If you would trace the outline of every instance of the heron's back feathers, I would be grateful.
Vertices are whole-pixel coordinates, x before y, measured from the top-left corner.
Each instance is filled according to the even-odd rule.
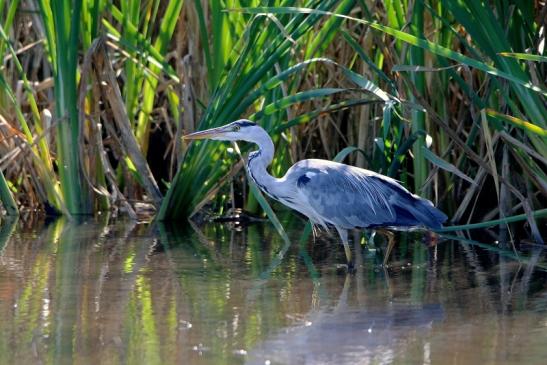
[[[351,166],[330,161],[309,159],[301,161],[294,165],[287,173],[285,179],[294,181],[294,186],[306,205],[300,211],[316,223],[321,225],[330,224],[346,229],[361,227],[396,226],[401,227],[426,227],[432,229],[439,229],[447,218],[445,214],[433,206],[431,202],[411,193],[393,179],[370,171]]]

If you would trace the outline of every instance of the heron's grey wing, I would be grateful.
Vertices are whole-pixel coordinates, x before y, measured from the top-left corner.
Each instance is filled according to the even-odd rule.
[[[316,220],[323,220],[315,223],[323,224],[327,223],[348,229],[356,227],[364,227],[388,224],[396,220],[396,213],[388,200],[392,192],[385,181],[374,176],[367,175],[364,171],[347,165],[330,163],[326,161],[315,160],[317,162],[301,167],[295,176],[297,189],[309,206],[315,213]]]

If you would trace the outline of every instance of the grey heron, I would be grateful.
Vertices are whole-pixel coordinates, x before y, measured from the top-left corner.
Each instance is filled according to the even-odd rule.
[[[317,159],[308,159],[297,162],[280,179],[268,174],[267,168],[273,160],[274,152],[274,145],[268,133],[260,126],[250,120],[242,119],[223,126],[193,133],[182,137],[187,140],[208,139],[226,141],[246,141],[258,145],[258,150],[250,153],[247,162],[248,175],[261,190],[270,197],[308,217],[312,223],[326,229],[330,226],[335,227],[343,243],[347,260],[348,269],[352,269],[353,263],[348,241],[348,230],[356,228],[369,228],[410,229],[414,228],[439,229],[447,218],[445,214],[435,207],[432,202],[411,193],[392,178],[364,169],[332,161]]]

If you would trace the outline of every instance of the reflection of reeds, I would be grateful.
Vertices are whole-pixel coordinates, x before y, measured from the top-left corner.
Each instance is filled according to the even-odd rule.
[[[525,214],[535,240],[543,240],[534,213],[546,204],[547,129],[545,101],[545,56],[539,54],[541,12],[533,2],[516,3],[510,12],[501,5],[478,1],[442,2],[409,2],[303,1],[300,8],[289,8],[286,1],[273,1],[270,8],[245,8],[244,3],[161,1],[124,1],[119,4],[90,0],[77,3],[42,0],[24,3],[32,11],[19,12],[15,1],[0,12],[0,56],[5,62],[0,74],[0,169],[0,191],[4,209],[15,215],[15,202],[30,208],[42,207],[57,213],[78,214],[119,207],[135,218],[139,212],[132,202],[145,199],[155,206],[160,219],[181,219],[207,205],[219,210],[231,199],[223,193],[229,180],[242,189],[245,208],[251,211],[262,209],[275,222],[274,210],[252,189],[246,190],[237,155],[224,144],[214,142],[185,145],[179,138],[185,132],[219,125],[241,117],[252,117],[271,133],[278,151],[272,166],[273,173],[280,176],[294,161],[309,157],[333,158],[341,151],[362,151],[359,155],[350,154],[349,162],[398,178],[419,194],[428,195],[454,217],[453,222],[467,223]],[[504,163],[512,166],[511,173],[502,173]],[[48,118],[48,110],[56,110],[53,118]]]
[[[0,256],[1,256],[4,249],[7,244],[7,243],[15,228],[18,221],[18,217],[7,217],[7,219],[2,220],[1,224],[0,225]]]
[[[202,348],[205,356],[220,364],[234,364],[233,351],[242,349],[248,352],[281,330],[284,338],[291,339],[286,327],[306,325],[309,330],[321,330],[319,315],[334,316],[333,320],[324,330],[331,331],[335,328],[366,330],[371,319],[378,319],[376,332],[384,323],[411,341],[430,341],[432,336],[420,337],[416,327],[428,323],[436,312],[414,310],[432,304],[441,305],[447,313],[446,323],[457,327],[464,316],[496,316],[497,320],[513,319],[534,305],[544,305],[545,289],[543,285],[544,255],[537,251],[529,257],[468,239],[450,237],[437,247],[427,248],[411,234],[398,233],[398,248],[388,269],[382,270],[376,255],[362,255],[363,265],[357,266],[357,274],[344,276],[336,273],[334,267],[343,253],[337,241],[323,242],[323,249],[290,246],[285,252],[285,243],[274,230],[266,225],[252,225],[239,232],[227,231],[224,225],[209,225],[201,235],[202,240],[178,227],[141,225],[123,222],[108,226],[103,223],[56,220],[38,234],[4,224],[0,228],[0,342],[0,363],[90,362],[103,363],[122,358],[132,363],[145,359],[147,363],[176,363],[199,360],[197,351]],[[436,333],[454,337],[453,327],[435,327]],[[288,222],[289,234],[294,237],[300,235],[299,225]],[[502,331],[510,331],[521,322],[511,320]],[[478,330],[470,322],[465,329],[476,335]],[[343,331],[340,335],[355,337],[353,332]],[[406,350],[398,355],[406,359]],[[280,261],[279,253],[283,251],[285,255]]]
[[[395,263],[383,272],[374,257],[364,257],[355,275],[343,276],[335,273],[336,255],[310,258],[310,249],[294,245],[286,250],[283,259],[278,259],[285,243],[274,230],[263,225],[253,225],[240,232],[228,232],[222,225],[206,227],[202,242],[178,227],[119,224],[111,226],[89,222],[84,224],[60,220],[53,223],[37,237],[25,232],[0,231],[0,312],[4,319],[0,324],[0,362],[70,362],[91,361],[102,363],[122,359],[128,362],[173,363],[198,359],[200,349],[217,363],[235,364],[233,351],[240,349],[248,351],[286,327],[300,326],[309,321],[312,330],[324,328],[317,316],[347,314],[361,318],[360,327],[371,321],[367,314],[385,313],[395,328],[408,328],[408,341],[421,341],[415,330],[417,317],[430,322],[429,313],[415,317],[412,310],[428,303],[438,303],[451,313],[446,320],[452,321],[465,315],[522,309],[527,302],[542,297],[541,276],[533,277],[530,272],[540,275],[545,266],[538,254],[516,257],[513,251],[454,237],[435,248],[427,248],[411,234],[401,233]],[[339,244],[333,241],[326,245],[327,251],[343,253]],[[354,323],[335,320],[331,323],[334,327]],[[294,226],[288,233],[297,237],[301,232]],[[476,305],[470,307],[461,297],[475,300]],[[401,315],[390,316],[399,309],[406,309]],[[2,249],[3,238],[8,240]]]

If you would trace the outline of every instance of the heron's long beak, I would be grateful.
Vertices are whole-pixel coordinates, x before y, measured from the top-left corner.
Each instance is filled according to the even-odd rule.
[[[209,139],[220,135],[225,132],[224,127],[217,127],[219,128],[214,128],[189,134],[182,137],[185,140]]]

